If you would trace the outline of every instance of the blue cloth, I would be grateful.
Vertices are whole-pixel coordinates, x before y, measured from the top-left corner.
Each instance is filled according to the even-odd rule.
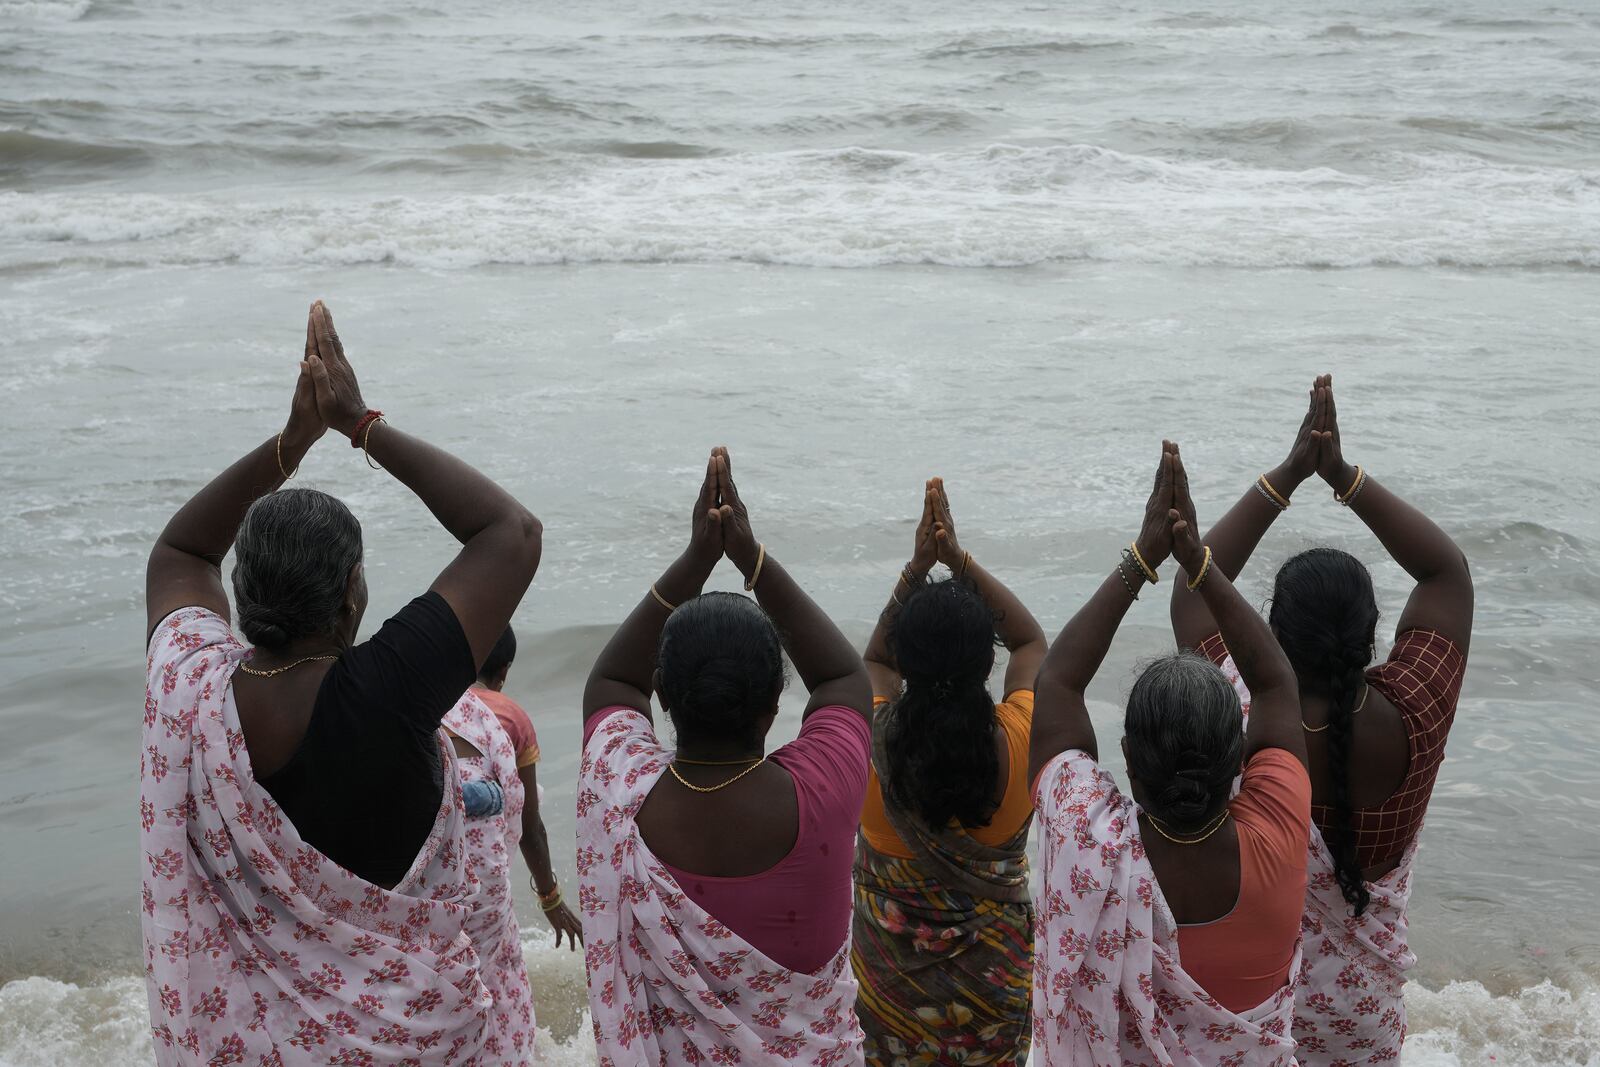
[[[463,783],[462,792],[466,815],[470,818],[481,818],[498,814],[503,810],[504,796],[501,786],[496,782],[484,780]]]

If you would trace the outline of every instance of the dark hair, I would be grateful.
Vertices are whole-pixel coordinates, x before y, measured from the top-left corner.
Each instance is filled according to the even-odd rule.
[[[780,637],[771,620],[753,600],[734,593],[712,592],[687,600],[670,615],[661,633],[657,654],[658,686],[679,741],[705,739],[759,742],[758,721],[771,713],[786,681]]]
[[[937,831],[955,820],[967,827],[988,826],[997,807],[994,795],[999,754],[995,737],[996,709],[987,685],[997,645],[993,612],[976,588],[967,582],[952,579],[918,586],[906,598],[889,635],[889,648],[905,683],[903,692],[880,713],[886,716],[884,740],[887,766],[880,769],[889,800],[902,810],[913,813]]]
[[[1298,677],[1302,691],[1324,696],[1330,700],[1327,736],[1328,767],[1333,793],[1334,820],[1325,829],[1342,895],[1359,916],[1371,901],[1357,859],[1349,785],[1353,709],[1374,644],[1378,613],[1370,572],[1351,554],[1324,546],[1304,551],[1287,561],[1277,573],[1268,622]]]
[[[1145,796],[1144,807],[1156,820],[1182,834],[1202,830],[1228,801],[1233,780],[1239,775],[1243,758],[1244,740],[1241,704],[1237,693],[1216,665],[1190,651],[1161,658],[1145,667],[1129,693],[1124,725],[1129,774],[1140,782]]]
[[[362,558],[361,526],[343,502],[323,492],[309,489],[283,489],[258,499],[248,510],[237,532],[232,580],[240,630],[254,645],[269,649],[281,648],[295,638],[335,633],[351,571]]]
[[[479,677],[489,678],[498,674],[514,661],[517,649],[517,642],[512,628],[507,626],[479,670]]]

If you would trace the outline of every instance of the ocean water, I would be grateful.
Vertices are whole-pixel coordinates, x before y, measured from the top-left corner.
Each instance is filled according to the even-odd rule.
[[[581,5],[444,0],[372,5],[172,0],[0,0],[0,694],[0,1066],[149,1063],[135,903],[143,559],[160,525],[208,476],[282,425],[310,299],[333,306],[370,403],[498,476],[546,522],[545,563],[516,620],[524,649],[509,684],[539,726],[552,844],[569,883],[579,687],[599,642],[680,547],[707,447],[730,445],[761,537],[860,640],[908,551],[922,478],[945,476],[966,547],[1013,585],[1054,632],[1134,532],[1160,437],[1181,440],[1205,522],[1286,450],[1313,373],[1335,373],[1348,453],[1444,523],[1472,559],[1479,603],[1469,676],[1418,862],[1408,1064],[1600,1065],[1600,780],[1592,712],[1600,695],[1600,472],[1593,445],[1600,287],[1600,3],[1079,3],[642,0]],[[454,547],[413,498],[330,437],[308,460],[300,479],[345,497],[365,524],[374,621],[423,589]],[[1397,617],[1408,585],[1361,527],[1310,484],[1266,543],[1243,588],[1263,600],[1274,565],[1310,542],[1349,547],[1372,564],[1386,618]],[[587,1064],[581,962],[554,949],[521,897],[549,1062]],[[1112,737],[1137,662],[1171,643],[1160,595],[1138,605],[1090,696],[1101,736]]]

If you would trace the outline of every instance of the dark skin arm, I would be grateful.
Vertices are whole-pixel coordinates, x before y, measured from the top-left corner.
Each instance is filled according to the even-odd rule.
[[[1253,485],[1213,526],[1203,541],[1213,550],[1213,568],[1235,582],[1267,531],[1282,513]],[[1321,449],[1316,435],[1318,410],[1317,389],[1328,380],[1325,376],[1317,378],[1308,395],[1308,407],[1286,460],[1265,474],[1272,487],[1286,499],[1291,497],[1301,484],[1316,474]],[[1192,649],[1219,630],[1201,595],[1186,588],[1190,575],[1184,570],[1173,582],[1170,611],[1174,634],[1180,649]]]
[[[1378,538],[1387,552],[1417,583],[1397,623],[1396,636],[1412,629],[1434,630],[1448,638],[1466,654],[1469,646],[1474,609],[1474,587],[1465,554],[1435,522],[1369,476],[1350,508]],[[1345,494],[1356,481],[1356,469],[1344,460],[1330,375],[1318,392],[1322,413],[1318,439],[1320,447],[1318,473],[1336,494]]]
[[[558,886],[551,861],[548,838],[539,807],[536,764],[530,764],[518,770],[518,776],[524,787],[526,799],[522,814],[521,852],[530,870],[535,891],[542,897],[549,896]],[[556,947],[560,948],[564,935],[574,952],[583,940],[581,923],[564,900],[554,908],[543,913],[555,932]]]
[[[899,694],[902,686],[902,679],[889,648],[888,637],[903,600],[912,590],[907,586],[905,572],[896,575],[890,598],[881,612],[862,657],[868,673],[874,696],[893,698]],[[938,549],[934,537],[934,496],[933,483],[930,479],[924,486],[922,514],[915,531],[912,557],[906,566],[914,580],[920,585],[938,560]]]
[[[1035,684],[1035,710],[1030,741],[1029,780],[1035,780],[1042,769],[1061,752],[1076,748],[1098,760],[1097,740],[1085,701],[1085,691],[1101,665],[1115,635],[1134,599],[1117,568],[1113,568],[1091,597],[1066,624],[1045,657]],[[1172,530],[1169,515],[1173,502],[1173,472],[1177,446],[1165,441],[1137,544],[1141,555],[1151,568],[1158,568],[1171,552]],[[1129,575],[1137,591],[1140,578]]]
[[[605,707],[626,706],[650,717],[655,656],[661,632],[670,613],[648,591],[604,646],[587,679],[582,705],[583,722]],[[699,595],[723,553],[721,515],[717,505],[717,454],[713,451],[691,517],[690,546],[670,565],[655,584],[656,591],[671,604],[678,605]]]
[[[846,637],[768,552],[754,586],[754,596],[782,634],[784,647],[810,695],[804,716],[824,707],[843,706],[870,720],[872,704],[871,686],[865,665]],[[724,537],[725,553],[749,583],[755,572],[760,546],[752,532],[748,513],[731,475],[731,460],[725,447],[715,454],[719,505],[719,521]]]
[[[202,607],[230,620],[230,608],[221,575],[221,563],[233,544],[240,523],[251,505],[260,497],[278,489],[284,482],[283,471],[293,473],[314,443],[321,438],[328,427],[317,406],[309,359],[316,351],[313,318],[308,316],[305,358],[301,362],[290,414],[281,435],[274,435],[223,471],[175,513],[159,536],[147,563],[146,586],[147,616],[147,641],[160,621],[176,610],[192,606]]]
[[[429,587],[448,602],[467,636],[475,666],[481,667],[518,606],[537,569],[542,549],[542,527],[538,520],[495,482],[451,454],[380,422],[365,434],[369,455],[416,495],[463,548]],[[312,310],[316,352],[308,361],[316,391],[317,405],[330,427],[349,437],[368,410],[327,308],[319,302]]]
[[[846,706],[865,716],[870,715],[871,693],[865,667],[847,640],[769,553],[765,558],[754,593],[785,638],[785,648],[810,693],[806,715],[823,706]],[[690,546],[657,581],[656,590],[672,605],[697,597],[721,556],[725,554],[749,581],[761,550],[751,531],[748,513],[733,482],[726,448],[714,448],[692,517]],[[656,648],[669,611],[647,592],[604,648],[590,673],[583,700],[584,720],[606,707],[627,706],[649,715]]]
[[[1245,759],[1265,748],[1280,748],[1289,752],[1305,767],[1307,762],[1297,679],[1290,663],[1264,620],[1235,589],[1226,573],[1217,568],[1213,548],[1213,562],[1196,593],[1219,628],[1243,680],[1251,691],[1252,705],[1246,732]],[[1172,553],[1186,573],[1200,574],[1204,566],[1205,548],[1195,536],[1198,525],[1181,456],[1173,446],[1173,505],[1168,517],[1172,524]]]

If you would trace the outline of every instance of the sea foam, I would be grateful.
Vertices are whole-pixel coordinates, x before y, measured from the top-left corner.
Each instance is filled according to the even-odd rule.
[[[85,191],[0,193],[0,268],[46,268],[66,264],[179,265],[237,262],[266,265],[385,263],[448,270],[495,264],[740,261],[830,267],[920,264],[981,268],[1083,260],[1248,268],[1369,266],[1600,267],[1600,171],[1490,163],[1455,155],[1390,159],[1380,175],[1332,169],[1264,169],[1226,160],[1170,160],[1085,145],[1042,147],[996,145],[975,151],[921,153],[854,148],[686,158],[629,158],[568,154],[533,165],[517,191],[447,195],[305,195],[276,191],[194,195]]]

